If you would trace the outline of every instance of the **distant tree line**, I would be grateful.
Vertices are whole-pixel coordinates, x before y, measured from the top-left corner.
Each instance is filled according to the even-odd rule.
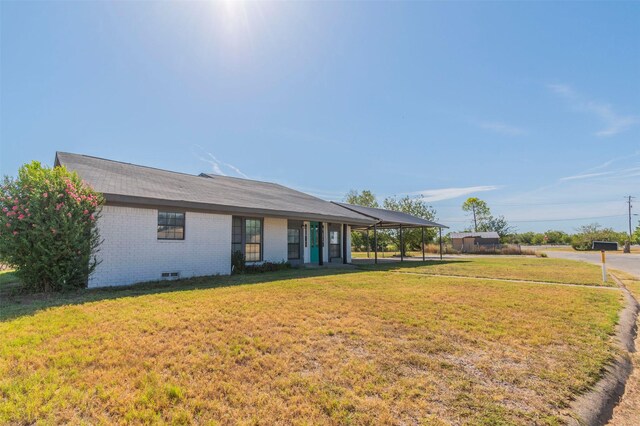
[[[471,226],[464,231],[495,231],[500,235],[501,243],[506,244],[539,245],[570,245],[577,250],[587,250],[591,249],[593,241],[604,241],[617,242],[622,246],[629,240],[629,235],[624,232],[618,232],[610,228],[603,227],[597,223],[582,226],[572,234],[558,230],[550,230],[541,233],[531,232],[518,233],[506,220],[503,216],[493,216],[489,207],[486,202],[474,197],[466,200],[462,206],[462,210],[470,214]],[[640,223],[634,236],[631,243],[640,243]]]
[[[532,245],[567,245],[572,243],[572,235],[560,230],[548,230],[544,232],[532,232],[514,233],[501,238],[504,243]]]
[[[593,241],[606,241],[617,242],[622,246],[629,240],[629,234],[594,223],[577,228],[575,233],[571,234],[560,230],[548,230],[544,232],[516,232],[515,228],[508,223],[504,216],[495,216],[486,202],[476,197],[467,199],[462,205],[462,210],[468,214],[470,219],[469,226],[465,227],[465,232],[498,232],[502,244],[541,245],[570,245],[577,250],[590,250]],[[380,206],[376,197],[370,190],[357,191],[352,189],[345,197],[346,202],[351,204],[403,212],[432,221],[436,221],[436,210],[420,197],[413,198],[406,196],[401,198],[393,197],[386,197]],[[398,229],[378,230],[378,250],[382,251],[389,247],[400,249],[399,233]],[[421,229],[407,229],[403,231],[404,250],[421,250],[422,238]],[[357,250],[373,250],[373,237],[367,239],[367,233],[355,230],[352,234],[352,246]],[[425,243],[431,243],[435,241],[437,234],[437,230],[433,228],[425,228]],[[631,243],[640,244],[640,222],[631,239]],[[448,233],[445,237],[445,242],[451,242]]]
[[[501,239],[502,243],[507,243],[527,245],[570,245],[577,250],[587,250],[591,249],[593,241],[601,241],[618,242],[622,247],[629,239],[628,233],[622,232],[618,232],[611,228],[604,227],[597,223],[594,223],[577,228],[575,233],[571,234],[563,231],[555,230],[550,230],[540,233],[533,232],[515,233],[506,236]],[[635,239],[634,244],[639,242]]]

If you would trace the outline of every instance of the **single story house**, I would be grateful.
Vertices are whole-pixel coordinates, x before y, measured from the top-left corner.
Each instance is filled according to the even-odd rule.
[[[457,250],[463,252],[473,252],[477,247],[484,246],[492,246],[500,244],[500,235],[496,232],[462,232],[460,233],[451,233],[450,236],[454,250]]]
[[[97,225],[103,241],[97,254],[100,262],[88,283],[89,287],[125,285],[146,281],[231,273],[231,255],[237,251],[242,252],[247,263],[276,262],[286,261],[297,264],[351,263],[351,227],[368,227],[380,222],[374,218],[337,204],[273,183],[209,174],[193,175],[72,153],[56,152],[55,163],[75,172],[106,199]]]

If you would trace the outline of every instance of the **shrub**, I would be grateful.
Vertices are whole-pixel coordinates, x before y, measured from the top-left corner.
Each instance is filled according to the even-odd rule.
[[[519,255],[523,254],[520,245],[502,245],[478,246],[470,253],[477,254],[486,254],[509,255]]]
[[[82,182],[76,173],[70,172],[63,167],[48,168],[35,161],[20,167],[17,179],[6,177],[0,189],[0,261],[13,266],[26,291],[37,292],[61,291],[86,287],[89,276],[97,265],[96,254],[100,241],[96,223],[103,197]]]
[[[436,254],[440,253],[440,248],[439,244],[426,244],[425,247],[425,252],[428,253],[432,254]],[[460,252],[452,247],[452,245],[448,244],[443,244],[443,254],[460,254]]]
[[[480,246],[479,246],[469,253],[476,254],[501,255],[530,255],[532,256],[536,254],[535,250],[527,249],[522,249],[520,245],[514,244],[507,245]]]
[[[245,259],[243,253],[240,251],[233,251],[231,260],[232,266],[232,273],[241,273],[245,271]]]
[[[289,262],[283,261],[281,262],[264,262],[260,264],[251,265],[245,266],[245,273],[257,273],[272,272],[281,270],[290,269],[291,265]]]

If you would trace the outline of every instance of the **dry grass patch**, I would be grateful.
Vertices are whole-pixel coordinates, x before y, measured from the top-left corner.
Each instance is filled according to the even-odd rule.
[[[510,279],[599,286],[615,286],[614,282],[602,283],[600,267],[583,262],[563,259],[520,257],[461,257],[455,259],[439,261],[389,263],[360,265],[363,268],[390,271],[395,271],[437,275],[449,275],[488,278]]]
[[[0,423],[98,423],[331,424],[534,424],[558,424],[571,398],[595,382],[613,350],[609,342],[621,304],[621,293],[613,290],[443,278],[380,272],[358,272],[298,277],[296,271],[264,275],[264,283],[123,297],[128,293],[112,291],[114,299],[57,307],[0,322]],[[256,277],[192,280],[198,286],[239,283]]]

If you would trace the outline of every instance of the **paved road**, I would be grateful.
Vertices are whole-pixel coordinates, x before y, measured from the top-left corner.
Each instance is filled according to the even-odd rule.
[[[607,253],[606,261],[609,268],[621,270],[636,276],[640,278],[640,254],[626,254],[619,252],[617,253]],[[547,255],[554,258],[562,258],[567,259],[580,260],[600,265],[601,261],[600,252],[573,252],[551,251],[546,251]]]

